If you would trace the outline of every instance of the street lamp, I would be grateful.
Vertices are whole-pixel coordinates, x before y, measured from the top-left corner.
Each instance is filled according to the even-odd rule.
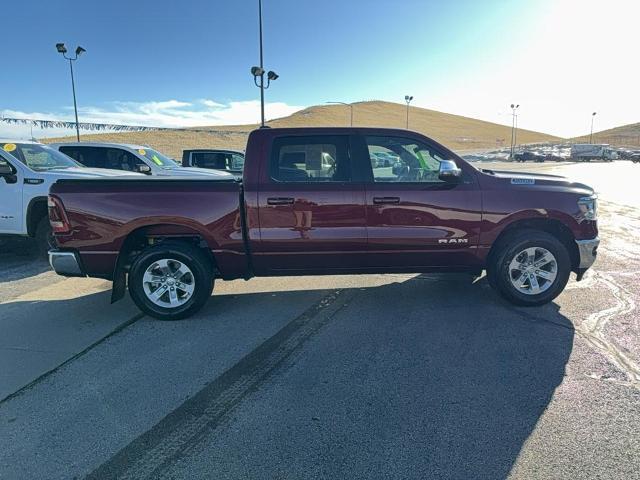
[[[411,101],[412,101],[414,97],[413,96],[405,95],[405,101],[407,105],[406,116],[406,127],[408,130],[409,126],[409,105]]]
[[[353,105],[348,103],[336,101],[327,101],[326,104],[339,104],[347,106],[350,108],[350,126],[353,126]]]
[[[592,115],[591,121],[591,125],[590,142],[588,143],[593,144],[593,135],[594,117],[596,116],[597,112],[593,112]]]
[[[260,65],[251,68],[251,73],[253,76],[255,85],[260,88],[261,98],[261,127],[265,127],[265,117],[264,90],[268,89],[271,81],[275,81],[280,76],[273,71],[267,72],[267,82],[265,86],[264,77],[265,73],[263,61],[263,45],[262,22],[262,0],[259,0],[259,37],[260,59]],[[258,83],[258,77],[260,80]]]
[[[510,106],[512,110],[512,127],[511,138],[510,159],[512,159],[513,161],[514,156],[515,138],[516,118],[517,120],[516,111],[520,105],[511,104]]]
[[[74,106],[77,141],[80,142],[78,116],[75,86],[73,67],[73,62],[77,60],[80,55],[87,51],[83,47],[77,46],[75,50],[75,57],[66,57],[67,50],[64,43],[57,43],[56,46],[57,51],[63,55],[63,57],[69,61],[71,76],[72,87]]]

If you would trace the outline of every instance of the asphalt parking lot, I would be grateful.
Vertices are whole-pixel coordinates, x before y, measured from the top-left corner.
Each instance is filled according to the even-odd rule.
[[[29,255],[26,243],[3,243],[0,267],[0,478],[7,478],[430,478],[640,478],[640,205],[640,166],[621,161],[610,163],[481,164],[485,167],[562,174],[594,186],[600,195],[599,218],[602,242],[597,262],[580,283],[572,281],[554,303],[536,309],[517,308],[500,299],[484,280],[462,275],[378,275],[260,279],[217,283],[212,299],[197,316],[181,322],[160,322],[141,315],[129,299],[110,306],[108,282],[92,279],[65,279],[50,272],[46,263]]]

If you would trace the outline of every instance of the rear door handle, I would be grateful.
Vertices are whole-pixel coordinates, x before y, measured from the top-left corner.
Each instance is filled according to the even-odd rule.
[[[290,205],[294,203],[294,199],[290,197],[273,197],[267,199],[267,204],[270,205]]]
[[[373,203],[376,204],[399,204],[400,202],[400,198],[398,197],[374,197],[373,199]]]

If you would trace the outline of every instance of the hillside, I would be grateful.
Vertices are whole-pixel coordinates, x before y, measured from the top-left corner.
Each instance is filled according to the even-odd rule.
[[[410,119],[409,128],[422,133],[457,151],[467,151],[496,148],[498,138],[503,140],[502,145],[509,145],[511,132],[510,127],[461,116],[410,106]],[[149,145],[176,158],[181,158],[183,149],[213,147],[243,149],[245,145],[247,134],[258,125],[199,127],[198,130],[211,128],[211,132],[191,132],[187,130],[92,134],[80,134],[84,141],[93,141],[135,143]],[[339,126],[349,124],[349,108],[343,105],[320,105],[307,108],[286,117],[269,121],[268,125],[274,127]],[[404,128],[406,120],[406,105],[380,101],[354,102],[354,126],[374,126],[398,128]],[[518,143],[538,143],[557,140],[557,137],[537,132],[518,129]],[[43,142],[62,141],[73,141],[75,137],[66,137],[62,139],[44,139]],[[223,129],[224,133],[216,132]]]
[[[598,132],[594,132],[593,137],[593,143],[602,143],[619,146],[636,147],[640,147],[640,123],[634,123]],[[575,138],[571,140],[578,143],[588,143],[590,135],[585,135],[583,136]]]

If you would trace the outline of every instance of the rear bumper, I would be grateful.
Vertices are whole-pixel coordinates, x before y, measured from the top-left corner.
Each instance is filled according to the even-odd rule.
[[[600,241],[598,236],[593,239],[585,240],[576,240],[578,248],[579,256],[579,262],[578,269],[583,271],[591,267],[596,259],[597,251]]]
[[[63,251],[55,249],[48,252],[50,265],[57,274],[70,277],[85,277],[86,275],[84,271],[79,257],[77,252],[69,251]]]

